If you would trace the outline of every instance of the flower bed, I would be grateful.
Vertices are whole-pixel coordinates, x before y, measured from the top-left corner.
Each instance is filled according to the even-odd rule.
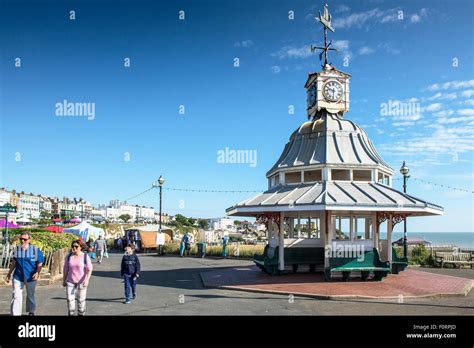
[[[30,243],[40,248],[40,250],[44,252],[53,251],[65,248],[70,248],[71,243],[78,238],[78,236],[70,233],[58,233],[36,229],[17,229],[9,231],[9,242],[12,244],[20,244],[19,238],[22,232],[26,231],[30,231],[31,237]]]

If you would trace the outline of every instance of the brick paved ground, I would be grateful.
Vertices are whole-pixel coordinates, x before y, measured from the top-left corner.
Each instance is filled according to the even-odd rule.
[[[408,269],[397,275],[391,274],[382,281],[364,281],[355,277],[346,282],[336,278],[330,282],[326,282],[322,273],[315,273],[287,274],[280,276],[269,276],[254,266],[223,269],[201,273],[204,285],[208,287],[212,287],[291,294],[307,295],[326,298],[352,297],[365,298],[398,298],[401,294],[405,297],[443,296],[450,295],[466,295],[474,285],[474,281],[464,278],[447,275],[431,273],[413,269]]]
[[[253,263],[247,260],[182,258],[174,256],[157,257],[152,254],[140,255],[143,270],[138,287],[138,299],[129,305],[123,304],[123,284],[119,274],[121,255],[111,254],[110,258],[100,265],[94,263],[94,270],[87,296],[87,315],[190,315],[308,315],[312,316],[329,315],[474,315],[474,290],[466,296],[452,296],[432,298],[407,298],[400,304],[397,299],[377,299],[343,298],[321,299],[295,295],[291,300],[287,293],[274,293],[252,292],[233,289],[204,287],[200,274],[209,271],[232,269],[249,269]],[[59,284],[37,287],[37,298],[38,302],[37,315],[67,315],[65,289]],[[0,315],[9,315],[11,286],[0,287]],[[447,273],[456,274],[464,270],[443,270]],[[268,278],[264,273],[258,272],[259,277]],[[280,277],[280,282],[292,278]],[[300,280],[308,275],[301,274]]]

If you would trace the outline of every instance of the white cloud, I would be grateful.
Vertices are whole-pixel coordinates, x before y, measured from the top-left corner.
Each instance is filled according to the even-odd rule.
[[[466,80],[464,81],[454,81],[448,82],[441,84],[436,83],[431,85],[427,87],[428,90],[433,91],[443,90],[454,89],[460,89],[465,88],[474,87],[474,80]]]
[[[430,97],[429,97],[425,99],[430,101],[434,100],[453,100],[457,98],[458,97],[456,93],[443,93],[439,92],[434,95]]]
[[[415,125],[415,122],[409,121],[406,121],[402,122],[395,122],[391,124],[396,127],[413,126]]]
[[[380,49],[382,49],[387,53],[395,55],[400,54],[401,51],[398,49],[394,48],[392,44],[388,42],[382,42],[384,43],[380,43],[376,46]]]
[[[238,42],[234,43],[234,47],[243,48],[249,48],[255,45],[255,43],[251,40],[245,40]]]
[[[350,28],[354,26],[356,27],[360,27],[373,18],[377,18],[383,16],[385,12],[378,10],[380,9],[376,8],[369,11],[354,13],[352,13],[346,17],[342,17],[333,19],[332,23],[335,28]]]
[[[280,73],[281,69],[279,66],[276,65],[271,67],[272,73],[276,74]]]
[[[311,52],[310,45],[305,45],[300,47],[290,46],[285,46],[278,51],[270,54],[272,55],[270,56],[275,57],[280,59],[291,58],[306,58],[314,54]]]
[[[360,28],[364,26],[373,23],[383,24],[396,22],[398,21],[402,22],[406,21],[405,16],[402,9],[398,8],[393,8],[385,10],[381,10],[376,8],[367,11],[355,12],[344,17],[340,17],[333,19],[332,23],[335,29],[342,28],[348,29],[353,27]],[[411,24],[415,24],[421,22],[423,18],[427,16],[427,10],[423,7],[419,12],[409,15],[409,20]]]
[[[375,50],[367,46],[365,46],[361,47],[358,51],[358,54],[361,55],[368,55],[374,53]]]
[[[410,18],[410,22],[413,23],[418,23],[421,19],[421,17],[419,15],[415,14],[413,14]]]
[[[474,96],[474,90],[470,89],[468,90],[466,90],[461,93],[461,96],[464,97],[469,98],[473,96]]]
[[[335,10],[337,12],[346,12],[350,10],[350,7],[349,7],[345,5],[341,4],[342,5],[338,5]]]
[[[425,108],[426,111],[431,112],[440,110],[442,107],[440,103],[435,103],[431,104]]]
[[[455,113],[454,112],[453,110],[445,110],[432,114],[438,117],[447,117]]]
[[[349,47],[350,43],[349,40],[335,40],[333,43],[333,47],[337,49],[338,51],[342,53],[343,57],[352,58],[352,53]]]
[[[462,102],[460,102],[460,104],[465,105],[474,106],[474,99],[468,99]]]
[[[466,116],[464,117],[460,117],[444,118],[439,121],[440,124],[449,124],[463,122],[474,121],[474,116]]]
[[[474,109],[461,109],[457,111],[458,115],[463,115],[461,116],[470,115],[474,115]]]
[[[462,125],[458,127],[446,127],[446,125],[434,125],[433,127],[435,130],[433,134],[427,136],[413,137],[407,137],[407,140],[402,140],[395,143],[382,144],[381,149],[388,152],[409,155],[421,155],[425,159],[437,160],[437,156],[442,155],[458,153],[470,152],[474,151],[474,139],[473,135],[474,127]]]

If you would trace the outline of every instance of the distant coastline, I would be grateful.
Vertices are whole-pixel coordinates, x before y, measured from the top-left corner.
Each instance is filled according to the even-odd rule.
[[[455,245],[461,248],[471,249],[474,250],[474,232],[407,232],[408,237],[421,237],[427,241],[431,242],[434,245]],[[394,232],[392,237],[392,241],[396,240],[403,237],[403,232]],[[386,238],[386,233],[381,232],[381,238],[384,239]]]

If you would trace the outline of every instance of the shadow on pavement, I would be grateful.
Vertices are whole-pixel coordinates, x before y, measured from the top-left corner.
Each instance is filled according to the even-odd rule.
[[[197,268],[170,269],[166,270],[145,270],[141,272],[138,281],[138,285],[145,285],[192,290],[203,289],[208,289],[203,286],[199,273],[203,272],[227,268],[230,268],[228,267],[215,267],[211,268],[207,267]],[[121,279],[120,272],[116,271],[96,270],[93,273],[93,277],[97,277]]]

